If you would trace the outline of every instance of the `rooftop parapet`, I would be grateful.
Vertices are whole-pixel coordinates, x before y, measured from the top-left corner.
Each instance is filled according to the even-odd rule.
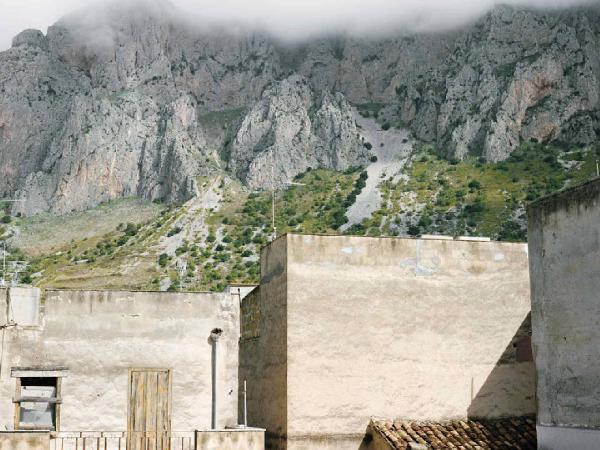
[[[527,207],[528,219],[529,217],[530,224],[537,215],[547,216],[560,210],[568,211],[575,208],[582,207],[588,207],[596,204],[600,198],[600,176],[581,184],[564,189],[540,198],[530,203]]]

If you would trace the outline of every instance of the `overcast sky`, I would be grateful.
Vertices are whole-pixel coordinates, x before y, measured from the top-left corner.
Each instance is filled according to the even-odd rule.
[[[583,3],[600,3],[600,0],[382,0],[170,0],[181,9],[212,20],[241,22],[249,25],[263,28],[280,36],[297,39],[304,38],[327,31],[354,31],[361,34],[394,29],[440,29],[459,25],[480,15],[497,3],[507,3],[546,8],[565,7]],[[99,0],[0,0],[0,51],[8,48],[14,35],[26,28],[36,28],[46,32],[47,27],[69,12],[97,3]]]

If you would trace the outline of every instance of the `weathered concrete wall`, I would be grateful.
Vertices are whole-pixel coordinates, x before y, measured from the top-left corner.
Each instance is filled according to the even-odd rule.
[[[129,368],[172,368],[172,430],[188,431],[201,427],[210,428],[211,406],[211,345],[208,339],[212,328],[222,328],[224,333],[219,341],[219,426],[237,424],[239,309],[238,298],[228,293],[158,293],[136,292],[62,291],[47,290],[43,293],[41,323],[37,328],[9,328],[5,330],[4,347],[0,385],[0,426],[12,429],[14,409],[12,399],[15,394],[15,379],[9,374],[12,366],[67,366],[68,374],[62,381],[61,430],[76,431],[125,430],[127,425],[128,373]],[[7,296],[0,293],[0,313],[4,324]]]
[[[526,337],[530,307],[527,250],[523,244],[434,240],[288,235],[271,245],[272,249],[287,246],[286,302],[287,332],[287,449],[359,449],[370,417],[425,419],[440,419],[470,416],[489,417],[535,413],[533,362],[517,362],[515,344]],[[285,302],[281,298],[273,299],[262,293],[261,310]],[[259,421],[252,425],[270,427]]]
[[[287,242],[286,237],[280,237],[269,246],[263,249],[261,255],[261,280],[259,290],[253,295],[258,295],[260,321],[258,337],[244,339],[240,339],[240,368],[239,381],[247,380],[248,425],[266,428],[266,440],[268,448],[285,448],[287,432],[288,393],[287,388],[288,375],[287,370],[287,270],[286,266]],[[250,296],[250,308],[257,298]],[[240,401],[240,414],[244,405]]]
[[[50,434],[47,432],[0,432],[0,450],[49,450],[50,440]]]
[[[265,446],[264,429],[237,429],[235,430],[196,431],[196,450],[264,450]]]
[[[592,432],[580,428],[595,429],[596,449],[600,446],[600,353],[600,179],[540,200],[529,206],[529,240],[532,301],[533,344],[537,369],[537,393],[540,448],[568,448],[553,444],[556,436],[568,432],[553,431],[551,427],[575,427],[567,435],[587,440]],[[577,445],[569,448],[585,448]]]
[[[536,427],[538,444],[538,450],[568,450],[572,449],[581,450],[598,450],[600,447],[600,431],[596,429],[592,429],[552,426],[543,426],[539,425]]]
[[[240,331],[242,340],[246,340],[260,337],[261,312],[260,311],[260,291],[258,287],[246,295],[242,302],[240,316],[241,314],[241,329]]]

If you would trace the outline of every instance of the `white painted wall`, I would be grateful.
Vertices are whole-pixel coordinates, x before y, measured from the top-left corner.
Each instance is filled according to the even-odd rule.
[[[260,304],[263,314],[277,308],[283,309],[285,326],[274,345],[266,346],[268,336],[262,336],[246,345],[258,359],[267,357],[263,352],[287,353],[285,374],[278,381],[285,386],[286,404],[262,403],[250,405],[250,411],[262,410],[251,424],[274,431],[272,417],[286,417],[282,448],[358,450],[371,417],[421,419],[439,419],[471,416],[490,417],[531,414],[535,412],[533,362],[516,362],[513,342],[530,311],[527,248],[525,244],[336,236],[287,235],[278,239],[263,251],[263,255],[280,254],[272,263],[263,259]],[[255,365],[248,376],[251,383],[263,381],[269,366]],[[270,273],[282,273],[281,279],[274,277]]]
[[[219,342],[219,377],[220,381],[219,426],[237,424],[237,388],[239,321],[239,299],[229,293],[159,293],[137,292],[63,291],[47,290],[42,295],[41,325],[35,329],[18,327],[5,329],[0,376],[0,428],[13,429],[15,381],[10,375],[11,366],[65,366],[69,368],[68,376],[62,380],[61,431],[100,431],[125,430],[127,425],[127,392],[129,367],[172,368],[172,429],[179,431],[210,428],[211,406],[211,346],[208,340],[212,328],[223,328],[223,334]],[[0,316],[5,323],[6,291],[0,290]]]

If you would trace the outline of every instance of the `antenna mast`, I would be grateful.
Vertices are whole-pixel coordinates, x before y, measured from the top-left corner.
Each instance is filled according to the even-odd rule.
[[[275,191],[274,168],[275,163],[274,156],[274,148],[271,151],[271,180],[272,202],[272,220],[273,236],[273,240],[277,238],[277,232],[275,222]]]

